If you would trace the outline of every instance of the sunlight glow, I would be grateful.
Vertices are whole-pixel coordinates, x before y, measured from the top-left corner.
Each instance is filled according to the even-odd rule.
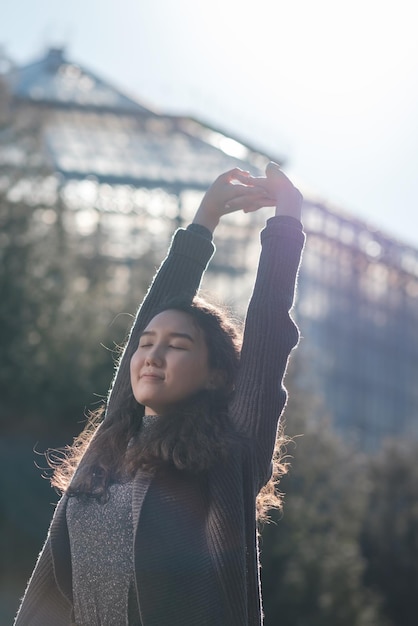
[[[206,139],[214,146],[218,148],[228,155],[241,159],[246,159],[248,156],[248,149],[244,145],[237,141],[218,132],[211,132],[206,135]]]

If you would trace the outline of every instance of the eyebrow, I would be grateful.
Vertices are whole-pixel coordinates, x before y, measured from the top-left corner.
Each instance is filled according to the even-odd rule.
[[[177,332],[170,332],[169,335],[170,338],[183,338],[188,340],[194,343],[194,339],[191,335],[187,333]],[[140,338],[141,338],[145,336],[155,336],[157,332],[150,330],[145,330],[141,333]]]

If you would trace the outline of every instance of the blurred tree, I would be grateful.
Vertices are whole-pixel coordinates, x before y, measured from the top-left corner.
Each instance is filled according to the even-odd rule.
[[[338,438],[327,419],[320,419],[321,406],[319,399],[294,385],[294,371],[290,376],[292,391],[286,413],[286,433],[294,437],[293,443],[288,444],[291,466],[289,473],[282,481],[281,488],[286,494],[283,514],[274,516],[274,523],[263,528],[261,549],[263,590],[266,619],[266,626],[336,626],[382,626],[387,623],[382,614],[378,595],[366,588],[363,582],[365,563],[360,550],[359,537],[367,499],[368,483],[365,479],[365,458]]]
[[[367,560],[366,580],[370,587],[378,590],[384,599],[386,611],[395,626],[415,626],[417,622],[418,608],[418,446],[415,440],[393,440],[387,442],[370,462],[369,475],[371,483],[371,490],[366,509],[362,539],[364,554]]]
[[[0,119],[3,123],[0,132],[0,341],[3,357],[0,364],[0,389],[2,398],[0,417],[3,432],[30,431],[40,437],[60,432],[66,442],[70,433],[74,434],[85,407],[106,394],[112,374],[112,353],[99,345],[104,344],[109,347],[122,342],[130,321],[129,316],[114,316],[124,310],[133,313],[147,286],[154,268],[158,261],[152,253],[136,261],[137,268],[132,279],[135,288],[119,294],[112,293],[111,285],[119,263],[109,255],[86,254],[82,244],[82,236],[74,230],[73,221],[64,201],[63,182],[50,168],[42,139],[42,110],[25,110],[11,116],[6,86],[0,82]],[[101,239],[100,223],[94,238]],[[101,249],[96,240],[96,250]]]

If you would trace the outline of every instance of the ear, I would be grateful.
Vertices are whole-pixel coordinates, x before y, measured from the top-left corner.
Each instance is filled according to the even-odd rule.
[[[214,390],[219,389],[225,386],[226,378],[225,372],[223,370],[215,369],[210,371],[209,379],[205,388],[209,390]]]

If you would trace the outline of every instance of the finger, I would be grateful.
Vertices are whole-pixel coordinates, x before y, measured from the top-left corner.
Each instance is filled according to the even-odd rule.
[[[279,175],[283,174],[283,173],[278,164],[272,161],[271,161],[267,164],[266,169],[266,175]]]
[[[225,208],[228,212],[232,212],[236,211],[241,210],[245,212],[249,212],[257,209],[263,207],[271,206],[275,206],[276,200],[270,196],[263,194],[259,194],[250,196],[246,194],[233,198],[226,203]]]
[[[254,212],[262,208],[275,206],[275,200],[270,199],[266,200],[261,200],[257,202],[254,202],[242,209],[244,213],[247,213]]]
[[[225,181],[230,182],[237,181],[247,186],[255,186],[260,179],[260,177],[256,177],[252,175],[249,171],[243,170],[239,168],[235,168],[231,170],[220,176],[221,180],[223,178]],[[264,179],[265,181],[265,177],[261,177]]]
[[[251,184],[255,187],[259,189],[262,189],[265,193],[269,194],[271,189],[271,182],[265,177],[251,177]]]
[[[257,182],[257,178],[253,176],[248,172],[242,172],[238,171],[230,178],[230,182],[237,181],[247,186],[254,186]]]
[[[289,201],[296,202],[300,193],[287,176],[282,172],[277,164],[270,162],[266,168],[266,178],[267,182],[266,186],[269,191],[270,195],[274,196],[280,205],[284,200],[285,202]]]
[[[239,168],[234,168],[220,175],[217,180],[227,182],[229,182],[234,179],[237,178],[244,180],[251,176],[249,171],[243,170]]]
[[[292,182],[290,180],[280,168],[279,165],[273,162],[269,162],[266,167],[266,176],[268,181],[272,181],[274,180],[279,181],[283,181],[283,183],[287,183],[293,186]]]
[[[228,211],[230,207],[233,210],[242,210],[246,206],[255,203],[264,203],[264,206],[271,206],[277,201],[273,194],[268,194],[263,190],[258,189],[254,187],[249,187],[249,188],[240,186],[238,191],[238,188],[235,194],[229,194],[225,201],[225,207]]]
[[[266,196],[272,196],[271,192],[267,186],[265,187],[253,185],[249,186],[239,183],[230,185],[225,194],[228,199],[232,199],[236,197],[247,196],[245,197]]]

